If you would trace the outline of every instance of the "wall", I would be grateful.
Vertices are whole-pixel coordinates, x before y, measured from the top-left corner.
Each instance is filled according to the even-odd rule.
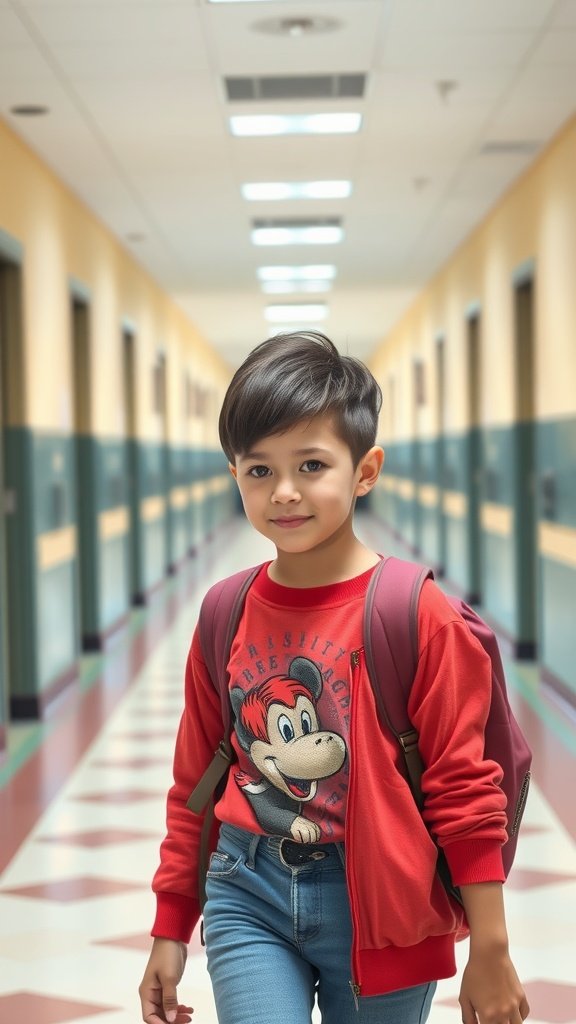
[[[10,704],[14,714],[37,714],[60,686],[76,673],[81,647],[100,647],[107,633],[127,615],[133,601],[146,601],[151,590],[231,511],[233,498],[216,435],[215,415],[231,370],[199,335],[181,311],[102,224],[7,127],[0,122],[0,266],[18,276],[21,293],[21,323],[17,331],[1,331],[3,372],[11,379],[3,404],[3,474],[12,509],[0,523],[6,537],[7,558],[4,573],[8,595],[5,628],[10,640],[5,649],[0,726]],[[72,295],[87,306],[81,373],[75,373],[73,356]],[[136,418],[130,428],[127,414],[123,329],[133,332],[134,367],[131,385]],[[158,403],[156,368],[161,353],[166,359],[165,403]],[[9,294],[0,303],[9,306]]]
[[[388,451],[387,468],[375,502],[380,514],[423,558],[435,564],[462,592],[481,597],[487,612],[516,645],[519,654],[537,651],[545,676],[570,697],[576,696],[576,636],[570,622],[576,591],[576,225],[576,121],[571,121],[524,176],[520,178],[417,298],[411,308],[379,346],[371,364],[388,397],[391,377],[396,380],[397,408],[393,425],[385,407],[381,422],[382,440]],[[532,275],[534,294],[534,405],[531,415],[525,416],[517,394],[524,356],[516,356],[514,283]],[[478,424],[472,423],[468,392],[467,317],[473,309],[479,312],[481,326]],[[534,557],[534,623],[527,623],[525,568]],[[444,338],[446,374],[444,407],[440,410],[436,343]],[[424,403],[415,408],[413,360],[422,360],[425,389]],[[474,488],[469,471],[476,458],[479,482],[477,538],[473,520]],[[481,561],[481,595],[472,577],[474,561]]]

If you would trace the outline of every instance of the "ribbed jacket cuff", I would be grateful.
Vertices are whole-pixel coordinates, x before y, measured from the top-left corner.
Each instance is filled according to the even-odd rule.
[[[189,944],[193,930],[200,916],[200,908],[197,900],[172,893],[160,892],[156,894],[157,900],[157,907],[155,921],[150,934],[154,937],[168,938]]]
[[[502,860],[502,848],[500,843],[494,840],[477,840],[458,841],[445,845],[444,851],[450,870],[452,880],[455,886],[494,881],[505,881],[505,877]]]

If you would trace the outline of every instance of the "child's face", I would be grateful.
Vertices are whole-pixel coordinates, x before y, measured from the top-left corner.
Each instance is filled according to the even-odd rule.
[[[279,551],[297,554],[316,549],[351,526],[355,498],[371,489],[381,464],[381,449],[374,449],[354,468],[350,449],[334,430],[330,416],[321,416],[299,424],[284,433],[267,437],[256,443],[253,450],[236,460],[236,466],[230,468],[237,481],[247,517],[254,528],[273,542]],[[374,476],[374,458],[377,464]]]

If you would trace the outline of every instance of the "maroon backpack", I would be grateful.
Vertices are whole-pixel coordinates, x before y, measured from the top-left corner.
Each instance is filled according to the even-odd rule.
[[[404,755],[407,779],[417,804],[421,809],[423,798],[420,781],[423,768],[418,749],[418,736],[407,715],[408,699],[418,660],[418,604],[421,587],[426,579],[434,579],[431,569],[389,556],[381,561],[372,576],[365,599],[363,633],[366,663],[382,724],[396,736]],[[230,739],[232,725],[227,666],[232,642],[239,624],[247,591],[262,567],[258,566],[233,575],[212,587],[203,601],[199,621],[200,640],[205,662],[213,684],[220,693],[225,733],[212,762],[188,800],[187,806],[196,813],[206,810],[200,856],[200,893],[202,898],[215,799],[222,790],[225,776],[233,756]],[[485,733],[485,757],[499,763],[503,771],[501,786],[507,798],[508,816],[508,839],[502,850],[504,870],[507,876],[514,858],[519,828],[527,797],[530,779],[531,752],[509,705],[503,668],[495,635],[483,620],[461,600],[448,596],[449,603],[462,617],[489,655],[492,663],[492,697]],[[448,891],[458,899],[458,891],[452,886],[444,857],[439,849],[438,871]]]

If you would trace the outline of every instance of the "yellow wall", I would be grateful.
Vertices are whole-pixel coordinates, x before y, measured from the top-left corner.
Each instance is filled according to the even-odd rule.
[[[24,334],[26,385],[26,423],[37,430],[69,432],[73,429],[70,321],[70,280],[76,280],[90,296],[90,320],[93,431],[97,436],[120,437],[125,434],[121,326],[126,319],[134,326],[136,337],[138,436],[144,440],[162,440],[162,420],[152,409],[152,369],[159,351],[166,352],[168,375],[168,438],[173,445],[190,441],[212,445],[218,442],[214,423],[201,430],[183,413],[185,370],[207,390],[222,396],[231,370],[200,337],[183,313],[92,214],[15,135],[0,121],[0,228],[23,246]]]
[[[466,311],[472,303],[479,302],[482,316],[482,339],[481,422],[489,426],[507,425],[514,421],[514,327],[512,276],[527,261],[534,260],[536,312],[535,337],[536,415],[540,420],[574,414],[576,407],[576,193],[574,171],[576,164],[576,119],[571,121],[534,165],[521,177],[417,298],[409,310],[379,346],[370,365],[383,386],[386,401],[389,376],[397,377],[396,440],[413,436],[412,361],[417,355],[426,361],[426,404],[418,411],[418,433],[423,437],[433,437],[437,428],[434,341],[441,333],[446,339],[446,432],[460,431],[468,426],[466,387]],[[392,438],[385,409],[382,418],[383,437]]]

